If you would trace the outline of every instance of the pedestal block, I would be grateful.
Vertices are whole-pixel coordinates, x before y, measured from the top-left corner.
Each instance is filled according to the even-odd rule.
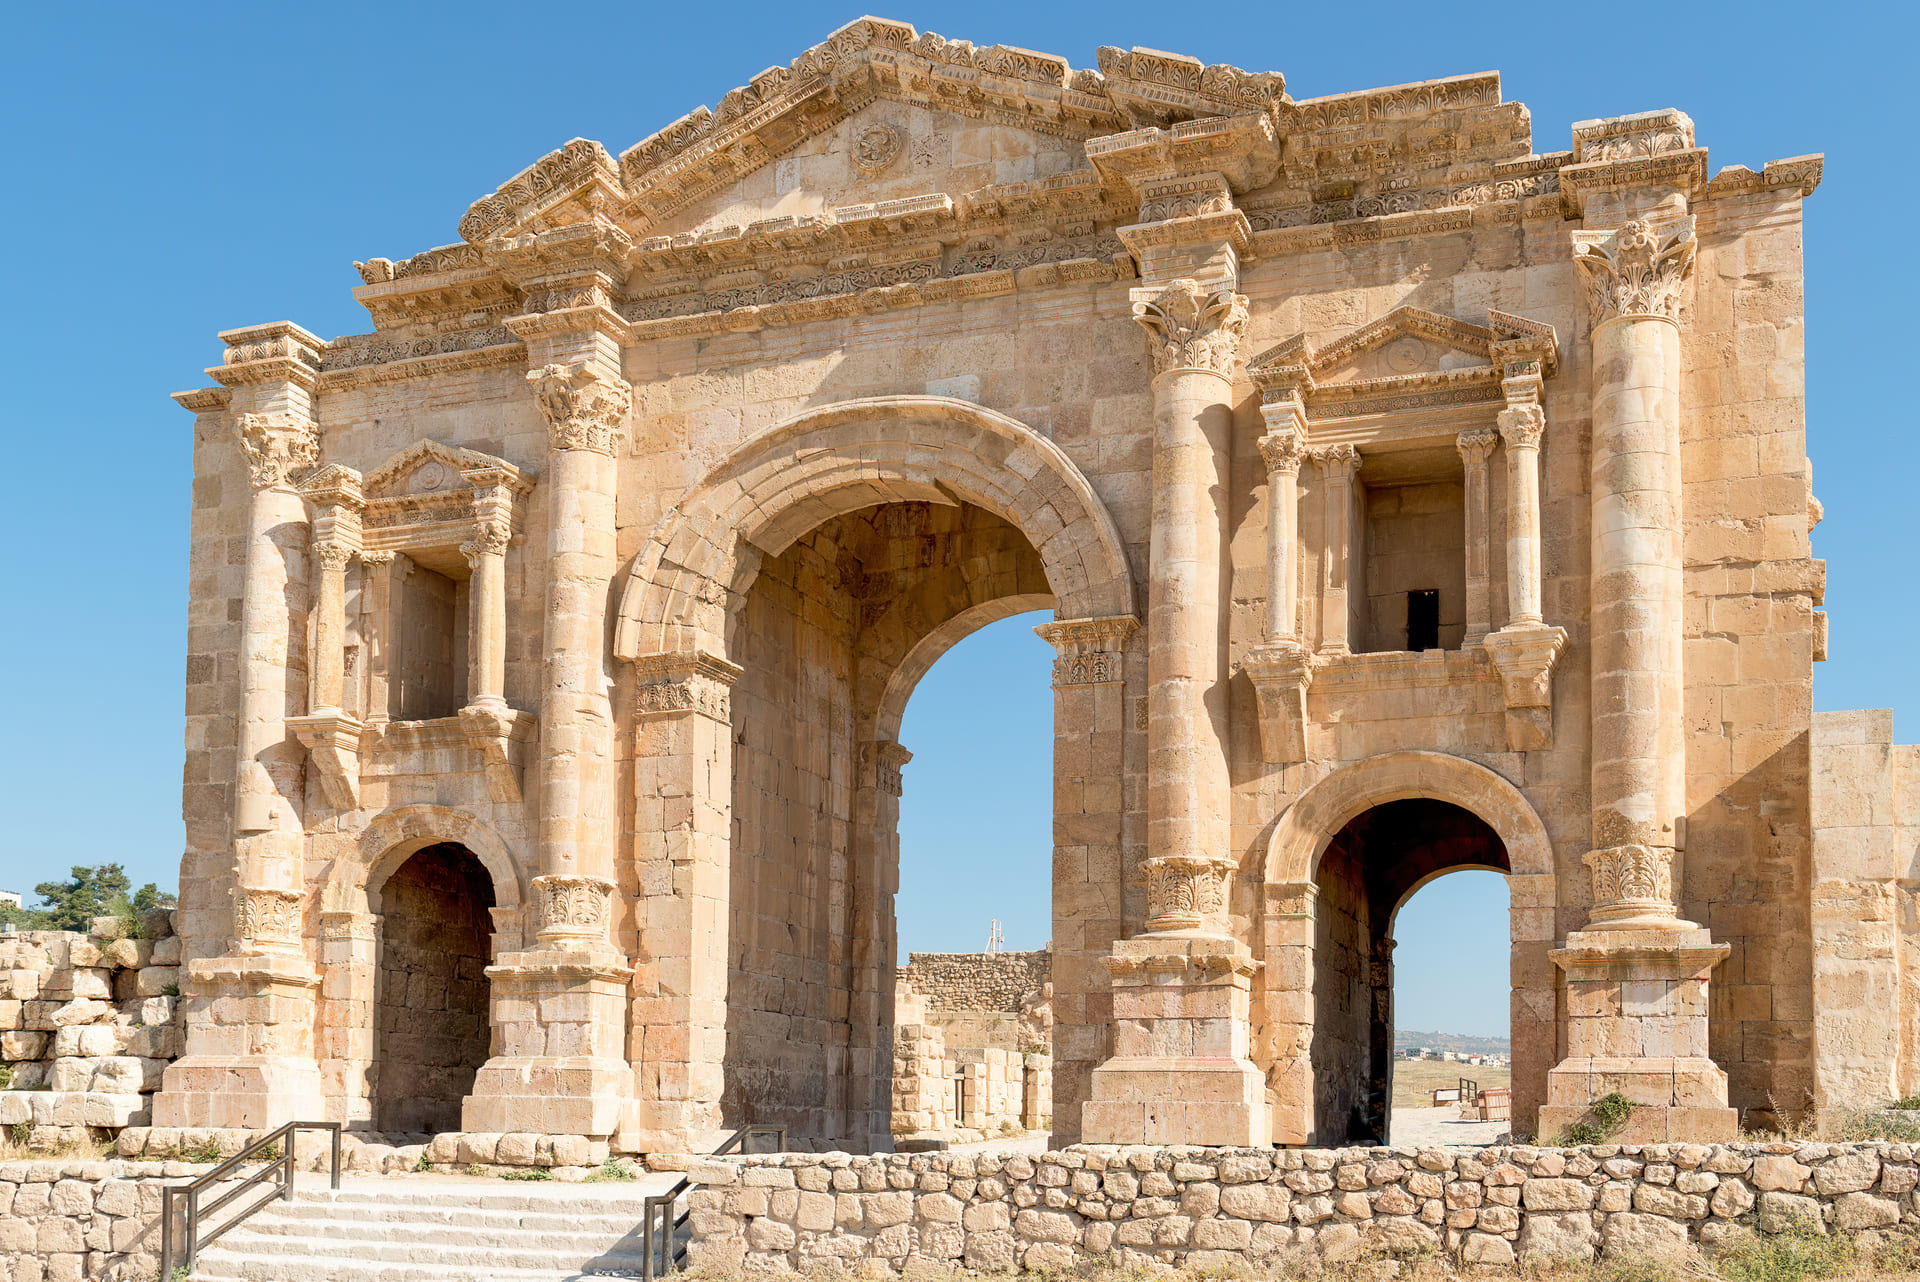
[[[496,1052],[478,1072],[472,1093],[462,1104],[462,1129],[469,1132],[523,1132],[583,1135],[600,1140],[614,1134],[633,1096],[633,1072],[625,1057],[625,1014],[632,971],[600,950],[546,949],[505,954],[485,972],[494,985]]]
[[[153,1109],[154,1125],[267,1130],[293,1120],[328,1119],[320,1069],[314,1055],[314,1014],[319,978],[303,959],[257,956],[196,960],[187,965],[188,1053],[167,1067]]]
[[[1257,962],[1235,941],[1209,936],[1150,935],[1117,943],[1106,964],[1112,978],[1116,1054],[1092,1072],[1092,1099],[1082,1107],[1082,1143],[1268,1146],[1271,1132],[1264,1074],[1248,1059],[1250,984]]]
[[[1707,929],[1681,923],[1678,929],[1587,930],[1569,935],[1566,947],[1549,954],[1566,973],[1568,996],[1568,1055],[1549,1075],[1547,1104],[1540,1109],[1539,1130],[1543,1142],[1584,1117],[1591,1102],[1616,1091],[1635,1105],[1624,1129],[1609,1139],[1616,1142],[1720,1142],[1737,1136],[1738,1112],[1727,1105],[1727,1076],[1708,1056],[1708,981],[1712,968],[1729,954],[1729,945],[1713,943]]]

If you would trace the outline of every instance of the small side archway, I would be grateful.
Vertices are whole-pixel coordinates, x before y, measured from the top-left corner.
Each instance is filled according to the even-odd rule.
[[[1383,754],[1341,767],[1314,784],[1279,817],[1269,837],[1261,867],[1260,939],[1266,963],[1260,982],[1256,1043],[1268,1075],[1278,1143],[1345,1143],[1349,1118],[1324,1116],[1326,1101],[1316,1099],[1315,1068],[1316,990],[1328,959],[1315,955],[1323,942],[1322,861],[1345,846],[1357,821],[1375,811],[1387,816],[1406,808],[1405,820],[1458,826],[1456,856],[1405,872],[1388,890],[1388,916],[1420,885],[1447,871],[1479,867],[1507,873],[1510,899],[1510,1022],[1513,1050],[1514,1118],[1524,1126],[1544,1100],[1548,1072],[1558,1057],[1558,986],[1548,954],[1557,937],[1557,877],[1551,838],[1533,805],[1512,783],[1483,765],[1444,753],[1409,751]],[[1395,803],[1425,803],[1412,809]]]

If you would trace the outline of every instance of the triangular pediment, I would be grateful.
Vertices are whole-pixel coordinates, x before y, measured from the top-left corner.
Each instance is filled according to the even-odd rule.
[[[1303,334],[1270,348],[1249,362],[1249,377],[1264,389],[1324,389],[1362,383],[1380,385],[1458,377],[1477,372],[1495,378],[1501,361],[1522,348],[1551,371],[1558,355],[1553,327],[1495,311],[1484,326],[1407,305],[1336,338],[1316,343]]]
[[[870,17],[852,22],[786,65],[769,68],[721,98],[718,109],[702,107],[613,157],[597,143],[579,139],[545,157],[469,208],[459,232],[470,243],[550,229],[608,213],[638,240],[689,225],[682,211],[717,199],[782,160],[838,156],[856,166],[884,174],[896,164],[937,163],[914,149],[930,135],[965,131],[905,128],[897,138],[883,131],[900,123],[881,112],[821,149],[808,146],[879,104],[914,107],[972,122],[970,129],[1003,127],[1054,140],[1068,154],[1088,138],[1209,117],[1270,114],[1288,102],[1279,73],[1253,73],[1154,50],[1103,48],[1098,53],[1099,70],[1074,69],[1058,56],[1002,45],[982,46],[917,31],[908,24]]]
[[[422,438],[365,475],[362,487],[368,501],[409,496],[442,494],[472,488],[479,484],[505,484],[522,493],[530,486],[522,471],[504,460],[475,451],[450,446]]]

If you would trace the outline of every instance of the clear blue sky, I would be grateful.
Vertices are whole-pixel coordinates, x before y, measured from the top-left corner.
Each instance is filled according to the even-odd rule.
[[[216,330],[287,317],[325,336],[366,331],[350,261],[449,244],[467,203],[572,136],[596,137],[615,152],[822,38],[860,10],[817,5],[501,4],[184,5],[22,5],[10,11],[0,110],[11,170],[3,217],[15,287],[0,318],[1,410],[13,485],[0,511],[8,624],[0,633],[10,717],[0,744],[0,886],[24,889],[77,863],[119,860],[140,880],[173,881],[177,855],[190,417],[165,398],[219,358]],[[1825,151],[1828,179],[1808,209],[1810,421],[1818,491],[1828,507],[1815,552],[1829,558],[1833,661],[1820,670],[1820,707],[1913,706],[1920,675],[1908,655],[1920,615],[1907,584],[1915,448],[1906,418],[1912,264],[1901,236],[1916,196],[1906,123],[1916,22],[1908,5],[1709,4],[1645,6],[1008,4],[932,0],[887,13],[951,37],[1041,49],[1090,67],[1099,43],[1154,47],[1285,74],[1296,98],[1499,68],[1507,97],[1530,104],[1538,150],[1565,148],[1571,121],[1677,105],[1692,115],[1717,167]],[[936,667],[910,709],[903,935],[914,948],[979,948],[997,915],[1012,947],[1046,938],[1046,647],[1011,621],[963,646]],[[1427,1012],[1402,994],[1403,1024],[1475,1032],[1505,999],[1479,992]],[[1504,975],[1504,900],[1473,892],[1433,921],[1484,909],[1491,958],[1473,972]],[[1443,878],[1402,914],[1402,963],[1417,954],[1426,900],[1465,877]],[[1004,691],[1021,718],[997,731],[981,700]],[[961,903],[936,874],[961,867],[981,897]]]

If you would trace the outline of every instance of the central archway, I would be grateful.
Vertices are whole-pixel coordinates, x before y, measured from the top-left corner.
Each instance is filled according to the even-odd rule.
[[[898,798],[909,747],[897,742],[900,713],[917,679],[952,643],[996,618],[1053,605],[1048,635],[1071,661],[1055,693],[1056,889],[1066,861],[1069,893],[1055,896],[1055,938],[1074,941],[1056,988],[1057,1020],[1077,1025],[1055,1072],[1055,1118],[1076,1122],[1092,1069],[1108,1051],[1098,963],[1119,927],[1123,693],[1134,629],[1134,580],[1117,530],[1084,476],[1060,447],[1007,416],[950,398],[911,396],[846,402],[810,410],[735,450],[667,514],[634,561],[621,596],[615,649],[636,675],[635,812],[666,817],[665,836],[634,824],[642,945],[651,955],[636,984],[638,1132],[669,1134],[780,1120],[798,1137],[861,1147],[888,1142]],[[731,687],[723,697],[681,697],[657,691],[687,672]]]
[[[1463,813],[1472,823],[1455,825],[1463,842],[1504,852],[1505,864],[1483,857],[1422,856],[1418,868],[1381,878],[1379,892],[1395,908],[1425,880],[1456,867],[1486,867],[1508,872],[1512,973],[1510,1020],[1513,1054],[1513,1112],[1516,1128],[1528,1129],[1545,1094],[1547,1073],[1559,1057],[1556,972],[1547,955],[1557,938],[1557,881],[1552,840],[1532,804],[1511,782],[1481,764],[1443,753],[1408,751],[1383,754],[1339,768],[1307,789],[1275,822],[1264,859],[1261,941],[1266,962],[1256,988],[1256,1059],[1267,1072],[1278,1143],[1344,1143],[1354,1128],[1354,1108],[1341,1113],[1328,1107],[1328,1092],[1317,1087],[1316,1068],[1329,1071],[1326,1043],[1316,1041],[1327,929],[1339,913],[1325,899],[1321,873],[1330,853],[1336,862],[1344,857],[1350,825],[1370,811],[1409,801],[1436,803]],[[1354,1065],[1348,1065],[1349,1091],[1367,1113],[1365,1096],[1381,1089]],[[1476,824],[1495,840],[1472,837]],[[1370,976],[1367,991],[1380,989]]]

